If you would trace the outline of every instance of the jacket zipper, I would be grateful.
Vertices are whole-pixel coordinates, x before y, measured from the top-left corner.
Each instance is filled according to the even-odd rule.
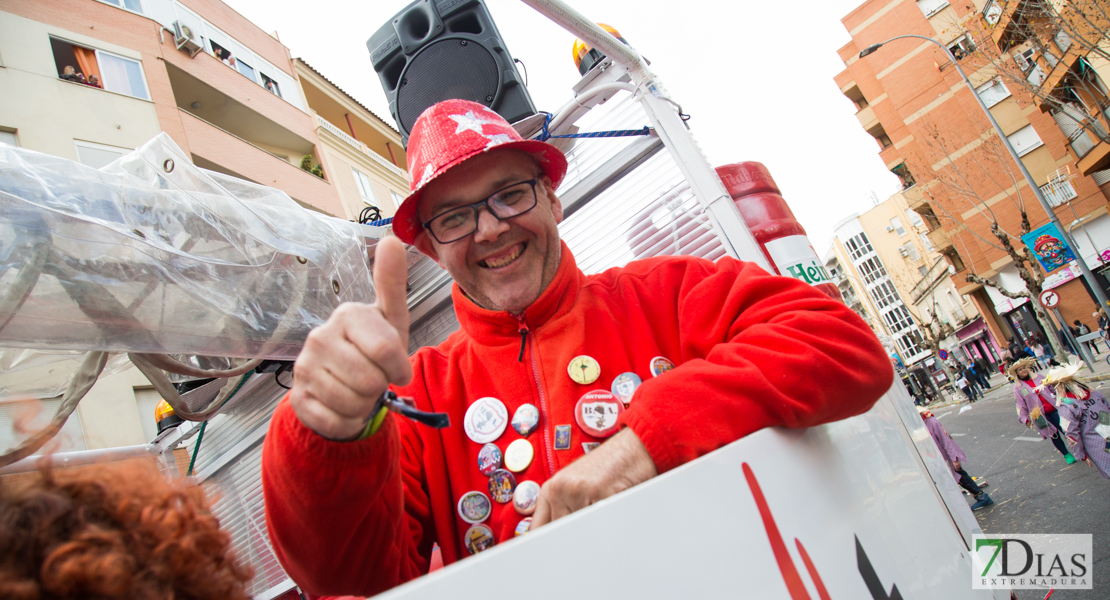
[[[523,314],[516,316],[519,325],[518,330],[522,335],[520,359],[522,360],[526,343],[530,350],[530,359],[532,376],[539,396],[540,404],[540,411],[544,416],[543,434],[548,467],[547,478],[552,477],[555,471],[553,448],[551,441],[551,427],[549,422],[551,418],[546,405],[546,398],[539,375],[539,371],[532,340],[529,340],[527,335],[530,331],[525,321]]]

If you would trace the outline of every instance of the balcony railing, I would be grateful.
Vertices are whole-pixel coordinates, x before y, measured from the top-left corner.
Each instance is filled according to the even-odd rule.
[[[916,304],[929,290],[933,288],[935,283],[948,275],[948,263],[941,257],[927,273],[915,286],[911,292],[912,303]]]
[[[293,198],[334,216],[346,216],[337,192],[329,182],[303,170],[287,161],[183,109],[179,109],[182,124],[193,154],[219,166],[221,171],[231,173],[252,181],[282,190]]]
[[[357,140],[328,121],[318,115],[314,115],[318,127],[324,129],[333,135],[339,138],[349,145],[355,148],[372,160],[376,162],[384,168],[408,182],[409,178],[407,171],[398,167],[371,150],[367,145]]]

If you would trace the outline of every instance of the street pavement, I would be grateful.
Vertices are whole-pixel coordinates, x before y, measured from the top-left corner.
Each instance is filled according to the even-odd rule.
[[[1040,436],[1020,423],[1017,418],[1012,385],[1004,375],[997,374],[989,380],[994,387],[973,405],[964,401],[946,406],[939,402],[929,407],[968,456],[964,468],[970,475],[986,479],[989,484],[985,489],[995,501],[994,505],[974,513],[984,533],[1086,533],[1093,534],[1094,560],[1092,570],[1094,590],[1057,590],[1051,595],[1052,600],[1105,600],[1110,597],[1110,480],[1103,478],[1097,470],[1081,462],[1069,465],[1049,441],[1040,441]],[[1110,369],[1104,352],[1099,358],[1094,377],[1087,370],[1081,371],[1105,394],[1110,395]],[[1046,591],[1017,590],[1018,600],[1044,599]]]

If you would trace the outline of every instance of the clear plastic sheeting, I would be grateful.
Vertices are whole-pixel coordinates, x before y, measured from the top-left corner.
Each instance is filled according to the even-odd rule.
[[[99,171],[71,161],[18,148],[0,146],[0,346],[48,351],[97,350],[171,354],[295,359],[310,329],[324,322],[341,301],[374,301],[365,242],[358,225],[304,209],[281,191],[196,168],[165,133]]]
[[[284,586],[292,587],[274,554],[265,524],[264,506],[260,473],[262,444],[273,411],[286,391],[277,385],[273,373],[253,376],[228,402],[223,411],[209,421],[195,463],[195,473],[211,498],[213,515],[219,520],[222,529],[230,535],[232,548],[236,555],[254,569],[254,577],[247,587],[248,594],[256,597]]]
[[[78,351],[41,351],[29,349],[9,348],[0,348],[0,401],[25,398],[54,398],[62,395],[69,384],[73,372],[78,369],[85,357],[85,353]],[[109,358],[101,377],[118,373],[133,367],[125,354],[115,354]]]

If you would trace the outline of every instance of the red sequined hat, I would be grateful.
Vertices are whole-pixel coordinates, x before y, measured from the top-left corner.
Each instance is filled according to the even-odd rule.
[[[523,139],[504,118],[485,106],[471,101],[455,99],[440,102],[428,108],[420,115],[413,128],[407,149],[408,169],[412,181],[409,195],[394,214],[392,225],[395,235],[405,243],[412,244],[423,228],[417,217],[416,209],[421,190],[431,181],[453,167],[478,154],[496,148],[513,148],[527,153],[535,158],[554,187],[558,186],[567,171],[567,160],[559,149],[544,142]]]

